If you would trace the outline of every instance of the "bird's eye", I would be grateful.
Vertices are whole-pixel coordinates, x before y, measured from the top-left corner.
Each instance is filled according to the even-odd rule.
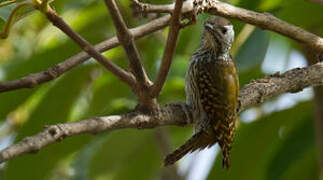
[[[221,30],[222,34],[226,34],[227,30],[224,26],[222,29],[221,27]]]

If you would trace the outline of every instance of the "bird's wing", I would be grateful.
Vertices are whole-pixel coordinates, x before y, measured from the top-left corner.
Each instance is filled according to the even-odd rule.
[[[201,103],[203,109],[206,113],[209,119],[214,126],[220,126],[219,122],[228,119],[235,118],[238,101],[237,99],[238,97],[239,87],[238,78],[235,66],[233,61],[220,61],[215,63],[211,63],[206,66],[200,66],[198,71],[199,75],[196,78],[196,84],[198,85],[198,89]],[[231,125],[225,123],[226,128]]]

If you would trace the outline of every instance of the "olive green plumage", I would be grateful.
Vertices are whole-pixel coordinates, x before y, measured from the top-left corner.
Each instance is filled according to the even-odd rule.
[[[196,133],[183,145],[167,156],[164,161],[164,165],[169,165],[174,163],[188,153],[199,149],[203,149],[219,143],[222,151],[223,159],[223,166],[229,168],[230,164],[230,152],[233,140],[237,116],[237,112],[239,89],[238,77],[235,65],[229,52],[234,38],[234,32],[231,23],[222,17],[209,18],[205,23],[203,34],[199,48],[193,55],[188,69],[186,75],[186,93],[188,105],[192,106]]]

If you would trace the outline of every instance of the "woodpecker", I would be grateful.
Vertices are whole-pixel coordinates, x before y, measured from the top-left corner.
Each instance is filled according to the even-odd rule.
[[[181,146],[165,158],[164,163],[165,166],[173,164],[188,153],[206,148],[218,143],[222,151],[222,166],[229,169],[230,163],[230,151],[232,147],[237,116],[237,112],[239,91],[239,83],[237,71],[233,60],[229,52],[234,39],[234,33],[233,26],[227,19],[220,17],[211,17],[204,24],[203,33],[199,47],[193,55],[188,68],[185,79],[186,101],[192,108],[195,127],[195,134]]]

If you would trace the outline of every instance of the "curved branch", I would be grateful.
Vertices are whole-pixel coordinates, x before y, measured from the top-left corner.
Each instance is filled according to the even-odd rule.
[[[54,66],[47,69],[47,70],[32,74],[26,76],[19,79],[5,82],[0,82],[0,92],[4,92],[24,88],[32,88],[37,86],[43,83],[53,80],[57,78],[61,75],[89,59],[91,57],[85,52],[81,52],[77,54]],[[169,24],[170,19],[171,15],[169,15],[153,20],[148,23],[135,28],[129,29],[135,39],[138,39],[152,33],[165,27]],[[108,40],[102,42],[96,45],[95,48],[97,51],[102,52],[111,49],[120,45],[120,43],[116,37],[113,37]]]
[[[110,131],[127,128],[136,128],[140,129],[147,128],[153,128],[159,126],[172,125],[183,126],[192,123],[192,116],[191,109],[183,103],[173,103],[162,107],[155,115],[145,114],[138,112],[132,112],[122,115],[118,115],[94,118],[70,123],[51,125],[41,132],[33,136],[28,137],[17,143],[6,148],[0,152],[0,162],[4,162],[15,157],[25,154],[35,152],[50,144],[68,137],[88,133],[94,134],[106,131]],[[239,111],[245,110],[247,108],[261,103],[265,100],[272,98],[280,94],[288,92],[294,93],[310,86],[314,86],[323,85],[323,62],[303,68],[296,68],[288,71],[280,75],[278,73],[268,77],[254,81],[240,89],[240,103],[241,105]]]
[[[270,30],[276,32],[306,45],[314,49],[319,52],[323,52],[323,38],[302,29],[294,25],[288,23],[279,19],[268,13],[260,13],[248,10],[241,8],[222,2],[215,0],[203,0],[203,3],[200,5],[196,5],[199,13],[203,12],[211,14],[218,15],[225,17],[239,20],[259,27],[263,29]],[[158,5],[146,4],[138,2],[136,3],[144,12],[164,12],[171,13],[174,8],[174,4],[164,5]],[[182,9],[183,13],[193,12],[193,5],[192,0],[187,0],[184,4]]]

